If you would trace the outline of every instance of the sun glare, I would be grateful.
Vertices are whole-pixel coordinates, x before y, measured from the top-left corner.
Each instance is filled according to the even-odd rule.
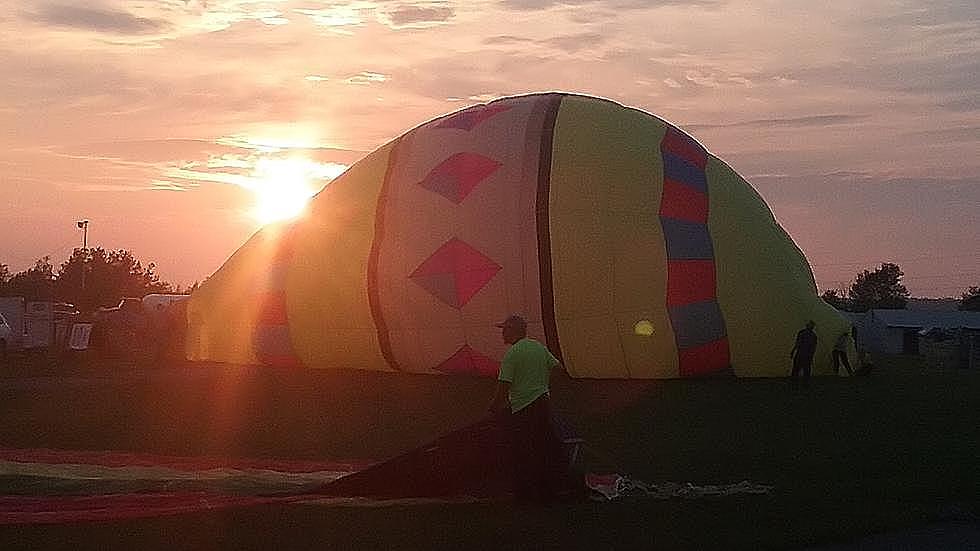
[[[264,186],[256,192],[256,204],[252,213],[255,219],[262,225],[296,218],[304,211],[312,194],[308,190],[295,186],[283,186],[279,189],[274,189],[270,186]]]
[[[319,191],[313,181],[319,177],[318,163],[304,159],[293,158],[289,159],[262,159],[256,164],[254,176],[253,191],[255,195],[255,203],[251,215],[262,225],[296,218],[303,213],[311,197]]]

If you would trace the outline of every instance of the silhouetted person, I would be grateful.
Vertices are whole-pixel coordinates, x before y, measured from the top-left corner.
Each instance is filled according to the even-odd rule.
[[[802,373],[803,379],[808,379],[811,375],[813,358],[815,353],[817,341],[817,337],[814,331],[815,323],[810,319],[806,324],[805,328],[798,332],[794,346],[791,352],[791,357],[793,360],[793,365],[791,376],[795,378]]]
[[[550,371],[560,364],[546,347],[526,334],[527,324],[524,318],[518,315],[511,315],[500,324],[503,339],[510,347],[501,362],[496,393],[490,408],[492,413],[506,417],[512,443],[512,461],[514,492],[518,501],[546,503],[556,499],[563,468],[561,458],[561,446],[553,426],[549,400],[550,388]]]
[[[842,363],[850,376],[854,375],[847,353],[848,345],[848,341],[850,337],[848,332],[843,332],[836,340],[832,353],[835,375],[839,375],[839,369]]]

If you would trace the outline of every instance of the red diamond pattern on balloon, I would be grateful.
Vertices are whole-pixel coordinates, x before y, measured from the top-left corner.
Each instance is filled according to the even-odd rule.
[[[460,204],[476,186],[500,168],[501,163],[479,154],[467,152],[462,152],[455,154],[442,162],[430,171],[428,175],[418,185],[444,196],[455,204]]]
[[[455,237],[444,244],[427,259],[419,265],[409,277],[416,283],[447,304],[458,309],[462,307],[493,278],[501,268],[497,263],[463,241]]]
[[[435,368],[438,371],[446,373],[457,373],[474,374],[482,376],[493,377],[497,375],[499,370],[499,362],[473,350],[469,345],[464,344],[459,350]]]
[[[436,126],[436,128],[454,128],[469,131],[493,116],[511,109],[510,106],[497,104],[474,107],[460,112],[445,119]]]

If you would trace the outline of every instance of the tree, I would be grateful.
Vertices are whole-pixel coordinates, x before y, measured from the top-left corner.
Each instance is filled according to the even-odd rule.
[[[0,296],[22,296],[28,301],[60,301],[72,303],[81,311],[92,310],[100,306],[116,306],[123,297],[142,297],[150,293],[174,293],[174,286],[159,279],[152,262],[145,266],[127,250],[108,251],[101,248],[88,249],[76,248],[68,259],[61,265],[56,274],[48,256],[37,260],[34,266],[22,272],[10,276],[6,265],[0,263]]]
[[[89,310],[102,306],[115,306],[123,297],[139,297],[153,293],[170,293],[174,288],[168,283],[160,281],[159,276],[154,272],[156,264],[150,263],[145,267],[127,250],[108,251],[102,248],[86,249],[77,248],[59,270],[57,280],[57,294],[60,299],[75,304],[81,311]]]
[[[200,286],[202,282],[200,281],[196,281],[187,287],[183,287],[183,286],[179,284],[175,286],[173,290],[173,294],[186,295],[190,295],[194,293]]]
[[[828,304],[839,310],[848,310],[850,306],[847,296],[846,290],[842,289],[827,289],[820,297]]]
[[[2,294],[8,296],[23,296],[27,301],[48,300],[54,299],[54,286],[56,277],[53,272],[53,267],[47,255],[35,262],[33,267],[9,277],[3,284]]]
[[[848,296],[855,311],[865,311],[876,308],[889,309],[904,309],[910,293],[900,281],[904,274],[898,265],[893,263],[883,263],[872,271],[865,270],[857,274],[856,279],[849,289]]]
[[[971,286],[968,290],[961,295],[961,300],[958,306],[959,310],[966,311],[980,311],[980,286]]]

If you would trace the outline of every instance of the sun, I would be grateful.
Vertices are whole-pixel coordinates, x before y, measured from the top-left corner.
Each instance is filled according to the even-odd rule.
[[[300,216],[305,211],[313,191],[302,185],[282,182],[277,185],[261,185],[255,192],[255,205],[252,210],[252,216],[262,225],[294,219]]]
[[[318,163],[300,158],[267,158],[257,161],[253,175],[251,188],[254,194],[254,205],[251,211],[252,217],[262,225],[294,219],[303,214],[310,200],[320,189],[313,183],[318,180]]]

